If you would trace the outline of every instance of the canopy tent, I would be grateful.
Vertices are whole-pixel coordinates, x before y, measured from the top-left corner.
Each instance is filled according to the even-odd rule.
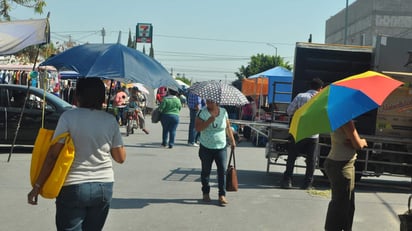
[[[189,88],[190,86],[182,81],[178,79],[175,79],[178,84],[184,89],[185,88]]]
[[[49,24],[48,19],[37,19],[35,20],[25,20],[6,22],[0,22],[0,55],[8,55],[13,54],[29,46],[39,44],[48,43],[50,35]]]
[[[0,22],[0,56],[9,55],[16,53],[25,48],[33,45],[40,44],[48,43],[50,40],[50,28],[48,18],[45,19],[27,20],[14,21],[10,22]],[[14,140],[11,147],[9,154],[8,161],[9,162],[14,149],[16,138],[18,134],[21,122],[23,117],[24,111],[25,106],[28,98],[30,85],[28,85],[27,90],[27,95],[23,105],[22,110],[15,132]],[[32,70],[35,68],[36,64],[34,64]],[[43,108],[43,119],[44,117],[44,106]],[[39,48],[37,54],[37,56],[39,52]]]
[[[80,77],[80,74],[78,72],[69,70],[70,71],[61,71],[59,72],[59,76],[61,80],[74,79],[76,79]]]
[[[250,76],[248,79],[264,78],[268,80],[267,87],[268,103],[287,103],[291,102],[292,91],[293,73],[284,67],[278,66],[257,74]]]

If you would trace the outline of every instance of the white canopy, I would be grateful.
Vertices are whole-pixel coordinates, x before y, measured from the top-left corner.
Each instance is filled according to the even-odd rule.
[[[49,26],[48,19],[37,19],[35,20],[26,20],[7,22],[0,22],[0,55],[6,55],[13,54],[29,46],[39,44],[47,43],[49,40]]]

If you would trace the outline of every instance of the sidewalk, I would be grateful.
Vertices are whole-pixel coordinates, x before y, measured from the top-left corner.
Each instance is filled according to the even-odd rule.
[[[285,166],[272,165],[269,174],[266,173],[266,162],[264,148],[252,146],[249,142],[241,142],[236,150],[236,159],[239,183],[239,191],[226,193],[229,204],[225,207],[219,207],[217,200],[217,187],[215,166],[213,166],[211,181],[212,185],[211,192],[212,203],[203,203],[200,180],[200,161],[197,154],[198,148],[187,146],[188,108],[182,108],[176,143],[173,149],[160,148],[161,136],[161,125],[150,123],[150,115],[146,117],[146,124],[151,134],[146,135],[140,130],[124,139],[127,149],[127,161],[123,164],[114,164],[116,180],[112,205],[104,230],[114,231],[121,230],[219,230],[323,230],[324,221],[329,200],[327,182],[317,170],[315,186],[324,194],[316,195],[300,189],[284,190],[279,188],[279,181]],[[54,219],[54,200],[39,199],[39,206],[27,205],[26,196],[30,188],[29,179],[30,153],[14,153],[8,164],[6,154],[0,154],[0,195],[2,199],[0,210],[0,230],[55,230]],[[397,214],[405,212],[408,195],[408,190],[391,190],[378,187],[372,190],[359,187],[356,194],[356,206],[354,230],[399,230]],[[304,173],[304,169],[295,169],[297,186]],[[125,134],[125,127],[120,130]]]

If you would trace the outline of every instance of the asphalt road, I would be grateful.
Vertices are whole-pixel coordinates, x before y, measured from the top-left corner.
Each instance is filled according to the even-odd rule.
[[[266,162],[264,148],[255,147],[246,141],[242,141],[236,150],[239,185],[239,191],[226,193],[229,204],[225,207],[219,207],[217,200],[217,185],[215,171],[212,176],[211,204],[201,202],[200,177],[200,161],[197,154],[197,148],[187,146],[188,108],[183,108],[177,134],[176,144],[173,149],[160,148],[161,134],[161,125],[150,123],[150,116],[147,117],[147,124],[150,134],[146,135],[140,130],[128,137],[124,136],[127,149],[127,161],[123,164],[114,164],[116,180],[112,205],[104,230],[114,231],[123,230],[245,230],[323,230],[324,221],[329,200],[328,181],[321,175],[320,171],[316,171],[315,190],[305,191],[298,188],[304,169],[299,167],[295,171],[295,189],[287,190],[279,189],[279,182],[285,166],[271,165],[269,173],[266,173]],[[12,155],[11,161],[7,163],[8,149],[0,148],[0,230],[54,230],[54,200],[40,198],[37,207],[27,204],[27,194],[30,189],[29,177],[30,159],[30,149],[20,149]],[[407,201],[411,191],[409,178],[379,177],[381,178],[364,178],[356,187],[356,207],[353,230],[399,230],[398,214],[403,213],[407,210]],[[278,163],[285,163],[282,159]],[[122,132],[126,133],[123,126]]]

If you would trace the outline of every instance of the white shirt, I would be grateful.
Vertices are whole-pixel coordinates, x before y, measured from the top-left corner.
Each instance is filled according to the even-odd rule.
[[[67,131],[70,133],[75,147],[75,157],[65,182],[64,185],[70,185],[88,182],[114,182],[114,177],[110,149],[116,147],[121,147],[123,143],[118,124],[114,116],[104,111],[98,110],[93,110],[85,108],[77,108],[64,112],[61,116],[58,122],[54,135],[55,136]]]

